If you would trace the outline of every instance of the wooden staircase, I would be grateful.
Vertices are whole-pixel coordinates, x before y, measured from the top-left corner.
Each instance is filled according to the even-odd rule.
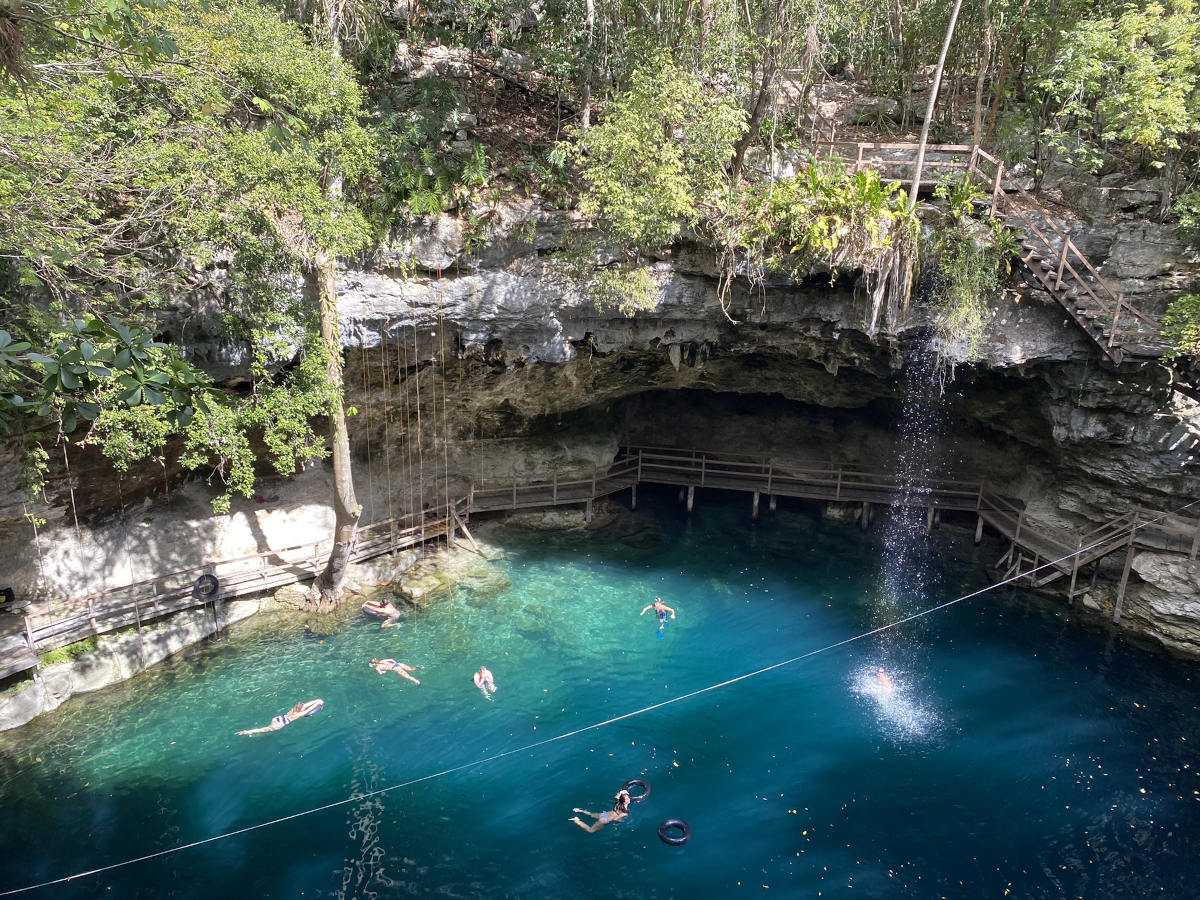
[[[1021,252],[1019,257],[1034,285],[1042,288],[1060,305],[1104,355],[1117,365],[1129,358],[1160,358],[1167,348],[1155,319],[1138,309],[1104,278],[1073,242],[1065,224],[1057,220],[1028,192],[1013,180],[1004,181],[1004,164],[981,148],[973,147],[967,173],[992,190],[991,215],[999,218],[1020,237]],[[983,166],[991,167],[991,174],[985,172]]]
[[[1021,250],[1018,256],[1028,275],[1027,281],[1050,295],[1105,357],[1118,365],[1127,360],[1160,358],[1168,348],[1155,319],[1138,309],[1105,279],[1073,242],[1066,225],[1053,217],[1035,197],[1006,175],[1003,163],[977,145],[929,144],[926,148],[926,159],[919,191],[936,185],[946,174],[960,173],[982,185],[989,192],[988,215],[1000,219],[1019,236]],[[916,143],[854,142],[818,139],[811,148],[815,156],[840,159],[851,173],[872,168],[885,180],[908,182],[919,147]]]

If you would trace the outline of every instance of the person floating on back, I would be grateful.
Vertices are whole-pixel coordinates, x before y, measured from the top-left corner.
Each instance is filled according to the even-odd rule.
[[[425,667],[421,666],[412,666],[389,658],[380,660],[372,659],[369,664],[376,669],[378,674],[385,674],[394,670],[398,675],[420,686],[420,681],[409,673]]]
[[[481,666],[477,672],[473,675],[473,681],[475,685],[481,692],[485,698],[490,700],[497,689],[493,674],[485,666]]]
[[[659,621],[657,633],[657,638],[662,639],[664,630],[668,623],[669,619],[675,618],[675,610],[664,603],[660,597],[656,597],[653,603],[645,607],[639,615],[644,615],[653,608]]]
[[[574,808],[572,812],[580,813],[590,816],[596,821],[591,824],[585,824],[577,815],[568,820],[589,833],[593,833],[601,829],[607,824],[623,820],[628,816],[631,797],[628,791],[622,789],[615,796],[613,810],[596,813],[580,808]]]
[[[310,716],[322,709],[324,701],[320,699],[311,699],[313,700],[299,702],[285,713],[273,718],[268,726],[254,729],[245,730],[237,732],[238,735],[251,735],[260,733],[271,732],[281,729],[297,719]]]

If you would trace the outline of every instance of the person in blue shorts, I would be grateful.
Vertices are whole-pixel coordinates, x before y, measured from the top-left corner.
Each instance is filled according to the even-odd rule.
[[[664,603],[660,597],[656,597],[653,603],[647,606],[641,611],[640,615],[645,615],[645,613],[653,609],[658,617],[659,623],[657,635],[660,639],[664,630],[668,623],[669,619],[674,619],[676,614],[675,610]]]
[[[589,833],[593,833],[601,829],[607,824],[623,820],[628,816],[631,797],[628,791],[621,789],[614,798],[613,810],[596,813],[580,808],[574,808],[572,812],[580,813],[590,816],[595,820],[591,825],[587,824],[576,815],[569,820]]]
[[[269,725],[260,728],[245,730],[237,732],[238,735],[250,735],[280,730],[297,719],[310,716],[323,708],[323,700],[319,699],[299,702],[284,714],[274,717]]]
[[[409,673],[423,668],[423,666],[412,666],[389,658],[381,660],[371,659],[370,664],[381,675],[394,670],[398,675],[420,686],[420,681]]]

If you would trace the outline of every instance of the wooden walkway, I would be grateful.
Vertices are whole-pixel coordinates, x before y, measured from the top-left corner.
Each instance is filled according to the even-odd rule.
[[[614,463],[585,477],[473,482],[467,496],[420,519],[398,517],[360,527],[351,559],[362,561],[444,538],[450,542],[471,514],[581,504],[590,512],[592,502],[628,488],[635,494],[640,483],[678,486],[686,491],[689,511],[697,488],[751,492],[756,515],[760,495],[863,505],[864,526],[874,506],[891,504],[906,491],[893,474],[801,460],[663,448],[625,447]],[[38,654],[91,637],[131,626],[140,631],[149,622],[190,609],[209,608],[219,625],[217,602],[260,593],[317,576],[331,547],[328,539],[171,572],[158,577],[32,609],[22,618],[8,617],[20,625],[0,640],[0,678],[37,666]],[[1194,561],[1200,548],[1200,520],[1136,509],[1088,533],[1077,533],[1034,520],[1021,502],[997,494],[981,481],[935,479],[906,501],[926,508],[929,527],[944,510],[976,514],[978,541],[985,523],[1011,544],[997,565],[1007,577],[1023,578],[1037,588],[1069,576],[1068,597],[1075,597],[1079,572],[1092,565],[1093,579],[1100,560],[1121,549],[1127,552],[1115,617],[1118,621],[1134,549],[1150,549],[1185,554]],[[212,597],[194,597],[193,584],[202,574],[216,577],[220,587]],[[1052,561],[1050,569],[1032,571]]]
[[[35,666],[39,654],[94,636],[133,626],[139,631],[149,622],[191,609],[208,608],[219,623],[216,603],[276,589],[282,586],[315,578],[323,567],[331,548],[331,540],[323,540],[184,569],[130,584],[47,605],[35,604],[20,620],[10,616],[10,623],[19,622],[20,627],[0,637],[0,679]],[[351,557],[355,563],[413,547],[451,533],[451,518],[445,509],[418,522],[413,516],[398,517],[360,527]],[[219,587],[211,597],[196,597],[192,590],[197,579],[205,574],[216,577]]]
[[[696,487],[738,491],[754,494],[752,509],[757,510],[759,495],[791,497],[804,500],[864,504],[864,517],[869,517],[871,506],[889,505],[905,494],[905,486],[891,473],[870,472],[859,468],[766,457],[663,448],[625,448],[613,465],[584,479],[537,481],[474,482],[467,503],[471,512],[492,511],[586,503],[647,482],[685,488],[690,509]],[[1114,618],[1118,622],[1134,552],[1141,549],[1180,553],[1195,562],[1200,545],[1200,519],[1137,509],[1082,534],[1029,517],[1022,502],[996,493],[983,481],[935,479],[908,500],[927,509],[929,525],[945,510],[977,514],[977,541],[985,523],[1011,544],[996,565],[1005,575],[1040,588],[1067,577],[1069,601],[1078,593],[1078,575],[1090,565],[1094,579],[1100,560],[1123,549],[1127,550]]]
[[[1128,358],[1152,359],[1161,357],[1167,348],[1156,320],[1134,306],[1107,280],[1073,243],[1066,225],[1050,214],[1037,199],[1014,180],[1005,177],[1005,164],[977,145],[928,144],[920,189],[932,188],[947,175],[964,174],[987,191],[989,216],[1000,218],[1017,233],[1022,249],[1020,260],[1035,284],[1052,296],[1105,356],[1118,365]],[[842,142],[817,138],[812,147],[814,155],[841,159],[849,171],[876,170],[884,180],[909,182],[919,145],[911,142]]]

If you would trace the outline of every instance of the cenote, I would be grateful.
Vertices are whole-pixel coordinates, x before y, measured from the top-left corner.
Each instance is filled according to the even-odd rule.
[[[306,626],[281,616],[235,626],[229,634],[125,684],[68,705],[3,738],[3,891],[186,847],[29,893],[64,897],[729,896],[1077,897],[1190,896],[1200,842],[1200,720],[1193,667],[1068,620],[1062,608],[1023,592],[995,590],[874,637],[842,643],[880,624],[881,541],[786,502],[752,524],[745,497],[703,491],[689,517],[671,492],[646,490],[636,514],[591,532],[537,532],[506,526],[488,532],[513,587],[495,597],[462,592],[388,630],[362,615]],[[941,604],[989,583],[969,537],[946,527],[924,547],[925,597],[904,599],[890,617]],[[647,780],[652,794],[626,820],[589,836],[569,822],[574,807],[606,810],[617,787],[631,777]],[[311,696],[325,699],[325,710],[273,734],[235,736]],[[371,656],[424,665],[420,687],[368,667]],[[657,826],[673,816],[691,824],[692,840],[680,847],[661,842]],[[654,616],[638,612],[658,595],[679,612],[659,638]],[[490,703],[470,683],[480,663],[493,669],[499,690]],[[666,701],[798,657],[796,661],[675,702]],[[886,665],[897,690],[886,695],[873,675]]]

